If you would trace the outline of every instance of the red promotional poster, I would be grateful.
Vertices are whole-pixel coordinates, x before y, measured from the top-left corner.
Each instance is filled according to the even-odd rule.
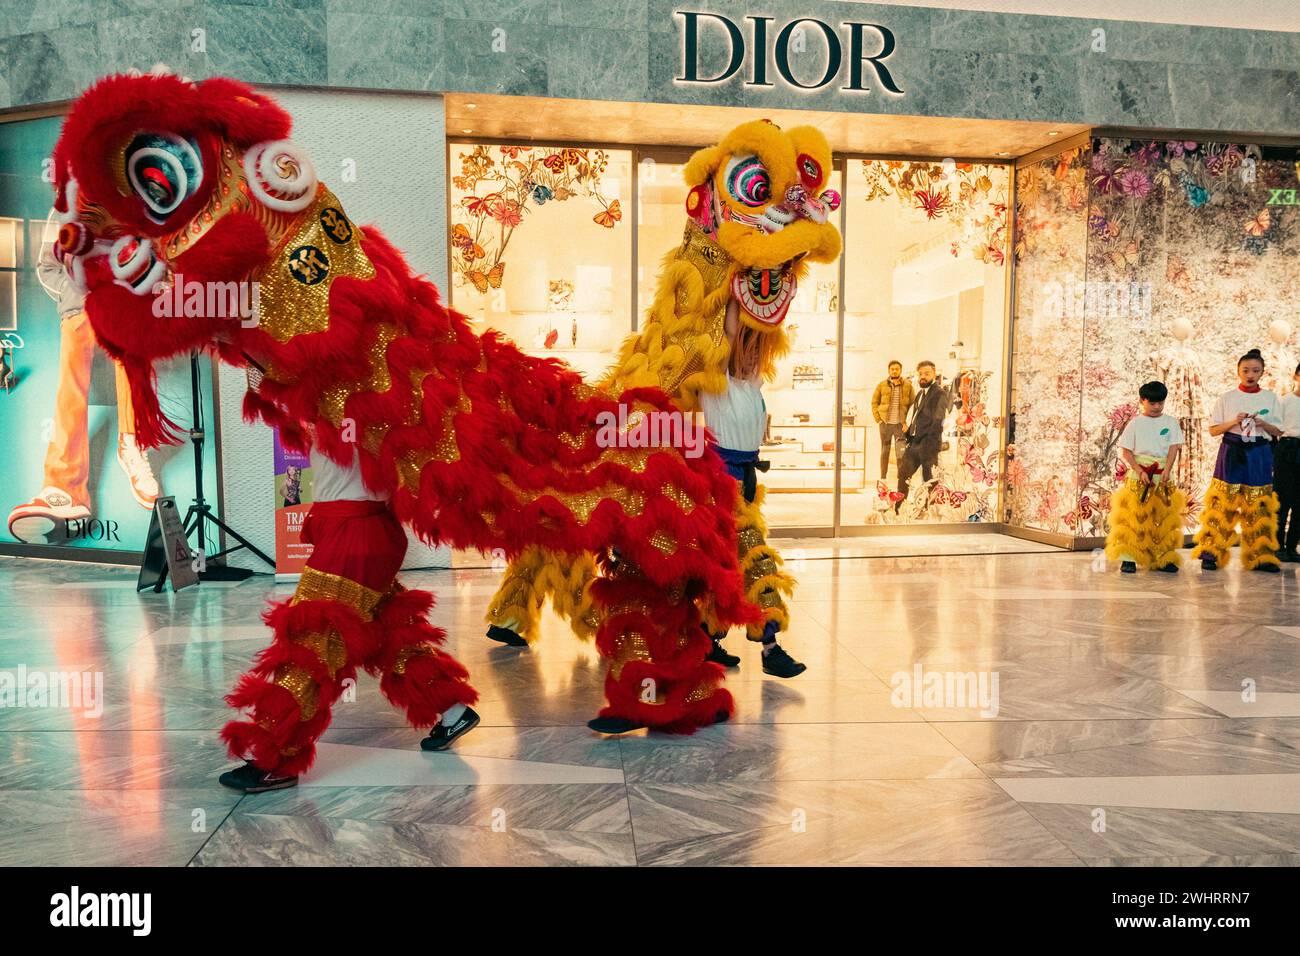
[[[312,500],[312,475],[309,456],[285,449],[281,443],[279,431],[274,429],[275,486],[274,490],[276,514],[275,535],[276,578],[298,578],[312,551],[312,546],[301,539],[302,526]]]

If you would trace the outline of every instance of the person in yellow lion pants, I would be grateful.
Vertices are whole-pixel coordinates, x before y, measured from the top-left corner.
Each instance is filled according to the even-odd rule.
[[[1223,437],[1213,475],[1201,513],[1201,526],[1196,535],[1193,555],[1200,558],[1203,572],[1217,570],[1226,559],[1234,539],[1239,533],[1241,565],[1248,570],[1277,573],[1280,569],[1277,534],[1278,499],[1273,489],[1273,441],[1282,434],[1279,398],[1272,392],[1258,385],[1265,369],[1260,351],[1255,348],[1238,359],[1239,386],[1219,398],[1212,413],[1210,435]]]
[[[1162,413],[1168,390],[1162,382],[1152,381],[1141,386],[1139,393],[1141,412],[1127,424],[1120,437],[1120,453],[1128,469],[1124,482],[1112,497],[1106,546],[1107,558],[1120,561],[1121,573],[1135,573],[1139,564],[1149,570],[1176,573],[1180,567],[1179,551],[1183,541],[1182,517],[1187,504],[1185,495],[1169,482],[1185,438],[1177,419]]]

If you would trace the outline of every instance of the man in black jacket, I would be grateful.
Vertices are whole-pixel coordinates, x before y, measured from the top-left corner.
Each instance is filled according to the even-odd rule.
[[[933,362],[923,361],[917,366],[917,393],[910,411],[905,435],[907,446],[899,466],[898,492],[906,498],[909,481],[919,467],[922,472],[923,481],[929,482],[941,449],[944,420],[949,407],[949,394],[936,380],[936,368]],[[902,505],[900,500],[895,506],[896,513]]]

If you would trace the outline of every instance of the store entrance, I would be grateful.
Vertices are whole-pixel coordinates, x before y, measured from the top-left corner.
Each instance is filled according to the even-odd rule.
[[[773,536],[811,539],[889,537],[882,553],[962,553],[1025,549],[1026,543],[1000,533],[1005,408],[1012,167],[1007,162],[891,157],[837,151],[830,186],[844,197],[837,215],[845,246],[838,262],[811,266],[784,321],[790,347],[764,391],[769,421],[761,453],[771,464],[765,475],[767,520]],[[618,145],[596,137],[558,141],[529,136],[500,118],[486,122],[481,105],[449,104],[458,119],[515,136],[505,137],[449,136],[451,300],[455,307],[487,327],[499,328],[530,351],[563,359],[593,378],[613,364],[619,344],[653,300],[663,257],[681,244],[685,218],[682,170],[694,147],[659,143]],[[718,134],[755,116],[747,109],[710,109],[709,128]],[[548,129],[564,128],[557,116],[573,104],[540,100]],[[794,113],[779,123],[817,123],[813,115]]]

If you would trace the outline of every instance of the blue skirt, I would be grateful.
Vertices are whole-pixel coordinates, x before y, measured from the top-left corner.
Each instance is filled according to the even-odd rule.
[[[1223,435],[1214,470],[1214,477],[1228,484],[1261,487],[1272,485],[1273,480],[1273,455],[1272,442],[1266,438],[1258,438],[1253,442],[1245,442],[1239,434],[1228,432]]]

